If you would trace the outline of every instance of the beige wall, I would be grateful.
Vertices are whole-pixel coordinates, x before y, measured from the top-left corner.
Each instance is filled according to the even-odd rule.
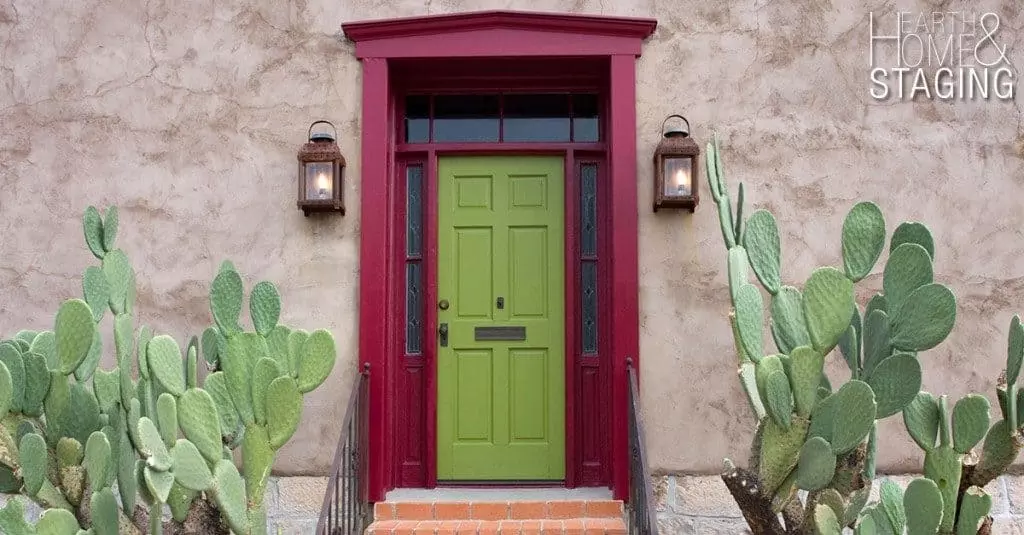
[[[232,259],[249,284],[270,279],[282,290],[284,322],[308,328],[327,327],[337,336],[341,358],[325,387],[308,396],[300,432],[281,453],[277,469],[287,473],[324,473],[332,457],[341,408],[354,374],[357,324],[360,67],[338,28],[343,21],[501,8],[657,17],[659,26],[638,64],[638,166],[642,377],[652,463],[657,470],[714,472],[724,456],[745,456],[753,426],[737,385],[726,314],[725,254],[708,190],[696,214],[650,213],[650,159],[664,115],[686,113],[702,143],[717,128],[731,185],[744,180],[750,207],[768,207],[778,216],[783,232],[785,282],[799,286],[814,266],[840,263],[838,233],[846,209],[860,198],[878,201],[890,221],[921,220],[932,226],[938,245],[936,273],[959,297],[958,327],[948,341],[923,355],[926,389],[956,397],[980,389],[994,402],[993,383],[1003,364],[1008,318],[1024,308],[1024,261],[1019,247],[1024,216],[1024,124],[1019,103],[877,103],[867,95],[867,11],[891,11],[891,2],[835,2],[827,10],[814,0],[709,3],[662,0],[496,0],[219,2],[198,0],[133,2],[0,0],[0,332],[50,328],[59,301],[80,294],[80,274],[93,260],[83,244],[80,219],[84,206],[117,204],[121,211],[120,245],[132,258],[139,277],[139,313],[143,322],[182,341],[210,323],[207,287],[221,259]],[[348,161],[347,216],[308,220],[294,207],[294,154],[312,119],[334,120]],[[882,424],[881,466],[915,470],[922,459],[895,416]],[[1012,28],[1024,24],[1017,1],[984,1]],[[1018,70],[1024,61],[1023,34],[1000,33]],[[878,268],[862,287],[864,299],[881,284]],[[928,3],[907,1],[899,7],[920,12]],[[845,370],[833,359],[835,378]]]

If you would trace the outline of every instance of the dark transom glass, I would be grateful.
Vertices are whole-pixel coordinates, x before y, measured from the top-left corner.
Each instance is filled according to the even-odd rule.
[[[597,142],[601,140],[600,124],[601,109],[599,95],[588,93],[492,93],[488,94],[461,94],[409,95],[405,98],[404,139],[405,143],[450,142]]]

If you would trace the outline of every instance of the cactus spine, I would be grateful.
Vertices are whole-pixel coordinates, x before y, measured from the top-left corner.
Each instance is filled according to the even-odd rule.
[[[738,354],[740,380],[759,425],[751,453],[751,471],[736,468],[728,458],[722,477],[740,506],[754,534],[838,534],[848,527],[858,534],[895,533],[958,535],[985,533],[991,501],[981,488],[1011,465],[1024,442],[1018,404],[1023,397],[1016,384],[1024,358],[1024,326],[1017,315],[1011,320],[1006,371],[997,390],[1003,419],[991,425],[988,400],[977,394],[966,395],[950,409],[946,398],[921,391],[922,371],[920,352],[936,347],[951,333],[956,317],[956,299],[948,287],[934,280],[935,243],[926,226],[916,222],[903,222],[892,232],[882,273],[882,289],[862,307],[855,300],[854,287],[871,274],[886,248],[886,223],[880,208],[870,201],[856,203],[845,216],[841,231],[841,268],[826,266],[814,269],[802,287],[787,285],[782,269],[778,223],[769,211],[758,208],[743,223],[741,205],[732,213],[717,137],[707,145],[706,167],[709,186],[716,204],[728,257],[730,317]],[[905,492],[889,480],[882,483],[879,503],[867,504],[875,469],[878,421],[901,413],[908,433],[924,451],[924,476],[913,481]],[[851,372],[851,379],[834,391],[823,362],[837,348]],[[763,341],[765,305],[758,285],[768,294],[768,326],[775,348],[765,348]],[[982,443],[980,461],[975,461],[977,445]],[[799,499],[797,490],[808,491],[806,500]]]
[[[214,324],[182,349],[172,336],[135,326],[135,273],[125,253],[115,246],[119,219],[115,206],[103,213],[90,206],[82,218],[86,245],[101,265],[86,268],[82,281],[83,298],[67,299],[58,309],[51,332],[19,331],[12,339],[0,341],[0,491],[20,493],[46,509],[34,526],[25,521],[22,501],[13,498],[0,512],[0,531],[14,535],[37,533],[100,535],[162,533],[164,506],[169,506],[173,525],[191,517],[208,519],[203,533],[266,534],[264,490],[276,452],[293,436],[301,420],[303,395],[322,385],[333,369],[337,354],[334,339],[327,330],[303,331],[278,324],[282,304],[276,286],[265,280],[254,285],[248,306],[254,332],[245,332],[240,318],[244,288],[242,277],[230,262],[223,263],[210,288],[210,303]],[[116,367],[108,371],[98,367],[103,351],[100,327],[104,317],[111,317]],[[198,362],[200,349],[211,373],[200,378]],[[242,471],[235,467],[230,451],[241,447]],[[118,496],[111,490],[116,481]]]

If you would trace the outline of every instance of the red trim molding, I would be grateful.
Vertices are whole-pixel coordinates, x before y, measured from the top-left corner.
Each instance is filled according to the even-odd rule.
[[[396,481],[397,427],[404,418],[396,404],[396,390],[403,383],[394,357],[400,353],[389,317],[396,311],[393,257],[396,228],[403,214],[395,206],[402,188],[396,184],[396,95],[401,74],[419,62],[451,60],[449,68],[459,69],[456,58],[519,57],[528,71],[556,58],[587,56],[603,65],[608,83],[603,93],[607,94],[606,165],[608,176],[607,218],[609,235],[607,277],[602,283],[610,300],[603,330],[609,352],[601,371],[611,376],[608,482],[619,500],[628,497],[628,479],[626,358],[639,362],[638,345],[639,327],[638,292],[635,62],[643,42],[656,28],[656,20],[538,12],[487,11],[481,12],[345,23],[342,32],[355,43],[355,54],[363,61],[360,183],[359,360],[371,363],[370,402],[370,499],[379,502]],[[434,459],[426,458],[426,483],[434,482]],[[467,78],[454,84],[472,83],[473,73],[467,71]],[[426,384],[427,396],[433,396],[434,384]],[[568,476],[567,485],[582,483]],[[427,425],[427,440],[435,439]],[[522,81],[531,76],[524,71]]]
[[[616,54],[640,55],[641,41],[652,34],[657,24],[655,19],[611,17],[573,14],[511,11],[483,11],[476,12],[345,23],[341,26],[344,34],[356,44],[356,56],[360,58],[375,57],[399,58],[507,56],[606,56]],[[566,39],[567,35],[580,36],[576,39]]]

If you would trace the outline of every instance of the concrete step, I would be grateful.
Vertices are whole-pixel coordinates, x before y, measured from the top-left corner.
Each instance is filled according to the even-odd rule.
[[[368,535],[449,535],[464,534],[509,535],[624,535],[623,502],[616,500],[553,500],[549,501],[445,501],[423,502],[379,502],[374,506],[374,521],[367,530]]]

